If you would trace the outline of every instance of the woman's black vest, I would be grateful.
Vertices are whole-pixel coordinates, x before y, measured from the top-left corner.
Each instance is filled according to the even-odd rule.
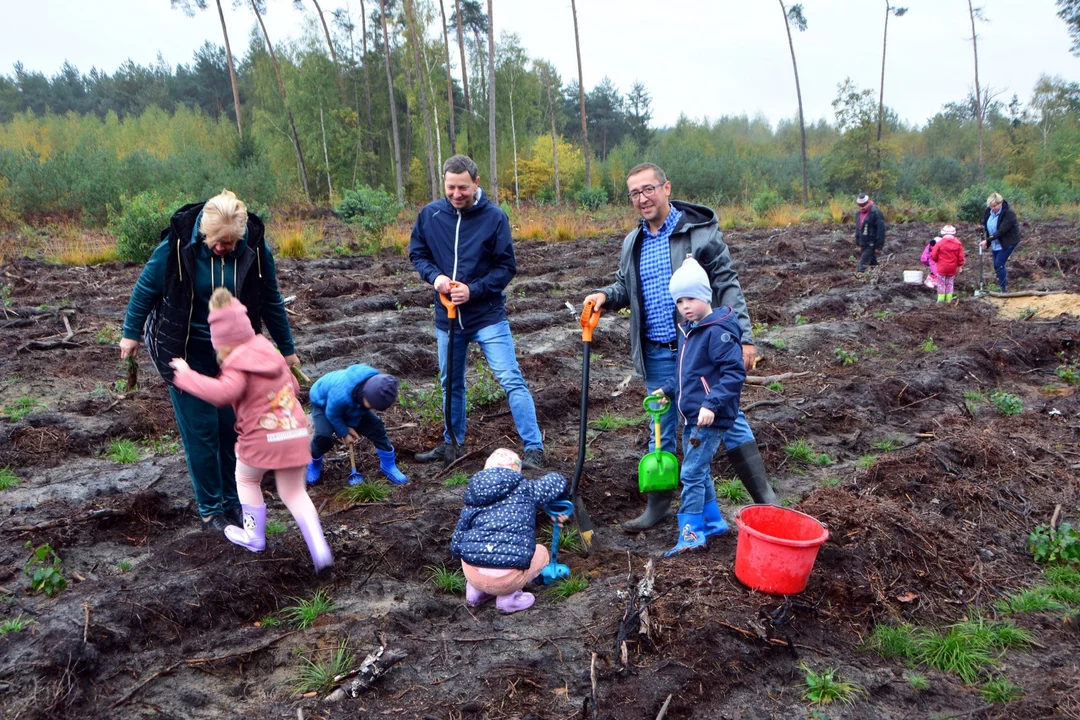
[[[183,205],[172,217],[170,227],[162,231],[160,239],[169,241],[169,249],[161,298],[149,314],[144,337],[148,351],[163,379],[172,386],[173,370],[168,363],[175,358],[187,358],[189,350],[190,319],[194,302],[209,303],[209,298],[193,298],[195,273],[195,248],[191,242],[194,225],[205,203]],[[246,246],[236,261],[236,295],[246,307],[254,330],[257,334],[261,332],[261,306],[263,299],[263,262],[266,252],[263,223],[256,215],[249,213],[247,226],[248,232]],[[212,353],[212,348],[203,348],[207,352]]]

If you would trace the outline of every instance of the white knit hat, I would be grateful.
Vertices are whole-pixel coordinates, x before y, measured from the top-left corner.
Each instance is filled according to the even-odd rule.
[[[870,202],[869,196],[862,192],[857,198],[856,203],[857,205],[861,206],[865,205]]]
[[[700,300],[710,304],[712,300],[712,292],[708,276],[696,259],[689,254],[679,269],[674,272],[669,283],[669,290],[673,300],[677,303],[680,298],[688,297]]]
[[[955,227],[951,225],[946,225],[941,228],[940,232],[943,237],[949,235],[955,235],[956,231]]]

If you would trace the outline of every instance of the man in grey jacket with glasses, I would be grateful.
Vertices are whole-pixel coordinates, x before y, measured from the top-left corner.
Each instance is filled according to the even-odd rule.
[[[714,211],[707,207],[670,199],[671,185],[662,169],[653,163],[641,163],[630,170],[627,178],[628,198],[641,217],[641,223],[624,238],[620,262],[614,283],[588,296],[584,301],[613,310],[629,307],[631,311],[630,346],[635,371],[645,379],[646,389],[650,393],[676,374],[676,336],[677,312],[667,287],[671,276],[691,254],[707,272],[713,291],[713,307],[728,306],[736,312],[742,331],[742,355],[747,373],[754,367],[755,351],[747,305]],[[770,485],[758,447],[744,414],[740,411],[732,429],[723,437],[729,461],[755,502],[775,504],[776,496]],[[623,524],[624,529],[633,533],[652,527],[670,515],[673,491],[647,492],[647,506],[642,515]],[[664,451],[676,452],[676,413],[661,415],[661,444]]]

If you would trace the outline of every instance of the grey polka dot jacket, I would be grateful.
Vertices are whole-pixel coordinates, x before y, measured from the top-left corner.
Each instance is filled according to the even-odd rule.
[[[529,480],[519,472],[506,468],[495,467],[480,471],[471,478],[464,496],[465,503],[451,541],[451,555],[477,567],[513,569],[528,569],[535,550],[537,509],[546,503],[559,498],[567,491],[567,480],[557,473],[549,473],[537,480]]]

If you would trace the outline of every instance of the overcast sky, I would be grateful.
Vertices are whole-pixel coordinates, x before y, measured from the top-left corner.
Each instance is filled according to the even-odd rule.
[[[779,3],[772,0],[577,0],[585,86],[592,89],[606,74],[624,94],[636,80],[644,83],[653,97],[654,126],[672,125],[681,113],[693,118],[762,113],[772,122],[797,115],[794,79]],[[205,39],[221,45],[220,25],[214,7],[191,18],[169,8],[169,0],[0,0],[0,71],[11,76],[16,61],[52,76],[67,59],[86,74],[93,67],[112,72],[128,58],[145,65],[154,61],[159,51],[168,63],[187,62]],[[885,100],[907,122],[921,125],[946,103],[962,99],[973,87],[973,60],[967,4],[964,0],[907,0],[908,14],[890,20]],[[807,120],[833,119],[831,104],[839,82],[849,75],[860,87],[878,88],[885,1],[881,0],[804,0],[808,31],[793,33]],[[979,0],[988,22],[978,23],[981,84],[1000,92],[1006,104],[1014,92],[1027,103],[1037,78],[1044,73],[1080,82],[1080,60],[1069,53],[1070,39],[1065,24],[1056,16],[1054,0]],[[496,32],[517,32],[531,57],[551,59],[566,81],[577,77],[570,1],[493,0]],[[301,34],[305,19],[288,0],[269,0],[268,29],[274,41]],[[235,51],[243,52],[254,19],[249,10],[226,7],[226,18]],[[347,0],[322,0],[323,11],[345,6]],[[355,14],[360,0],[348,0]],[[378,0],[367,0],[368,11]]]

